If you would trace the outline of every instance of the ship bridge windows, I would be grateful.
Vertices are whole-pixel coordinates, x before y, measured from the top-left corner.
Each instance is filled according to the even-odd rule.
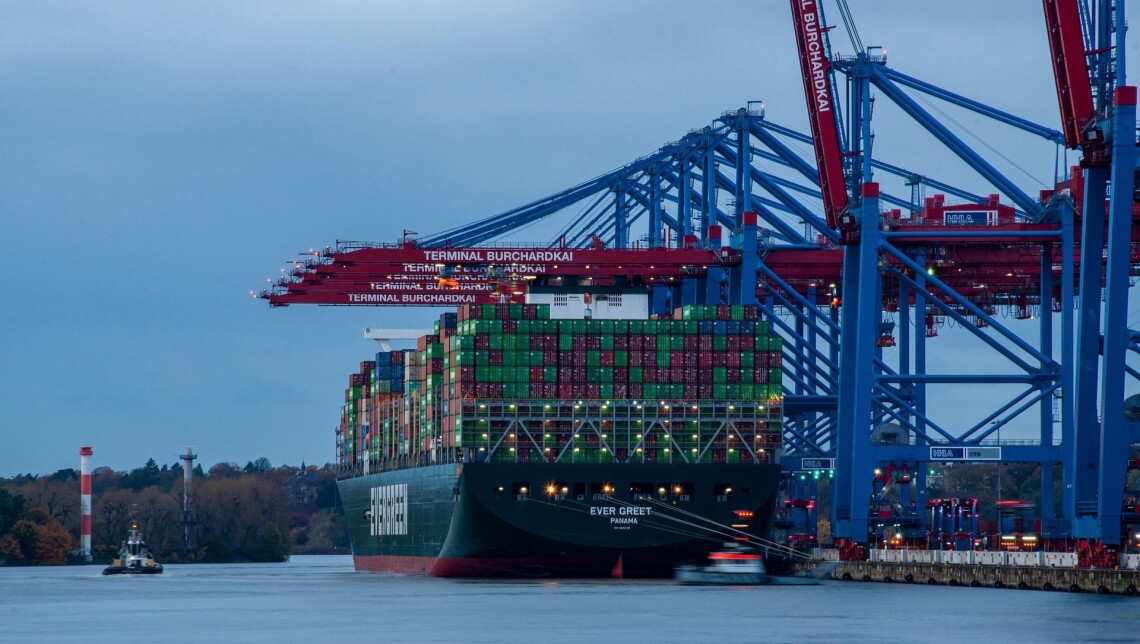
[[[512,485],[512,495],[516,501],[526,501],[530,492],[530,486],[529,482],[514,482]]]
[[[689,502],[694,494],[695,486],[692,482],[688,482],[686,483],[676,483],[672,484],[670,492],[671,492],[673,500],[677,502]]]
[[[734,491],[732,485],[728,483],[716,483],[714,486],[714,494],[717,502],[726,502],[731,501]]]

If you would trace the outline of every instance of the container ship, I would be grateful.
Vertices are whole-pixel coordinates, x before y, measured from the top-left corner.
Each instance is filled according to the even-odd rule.
[[[781,344],[755,306],[684,306],[667,319],[555,319],[550,310],[566,307],[552,303],[471,304],[440,316],[433,332],[418,338],[416,350],[380,351],[351,375],[337,437],[338,482],[357,570],[455,577],[668,577],[678,562],[701,559],[728,540],[770,536],[780,477],[782,379]]]

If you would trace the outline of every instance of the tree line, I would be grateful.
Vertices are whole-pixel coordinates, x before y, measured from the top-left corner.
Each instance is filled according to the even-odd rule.
[[[332,466],[274,466],[263,457],[242,466],[224,461],[203,472],[201,465],[195,466],[188,513],[183,510],[184,489],[182,464],[158,465],[153,458],[134,470],[119,472],[103,466],[92,471],[92,554],[97,562],[114,558],[132,522],[136,522],[154,555],[162,562],[285,561],[290,554],[349,553],[347,532],[340,509]],[[60,565],[76,558],[80,545],[80,474],[70,467],[46,476],[28,474],[0,479],[0,565]]]

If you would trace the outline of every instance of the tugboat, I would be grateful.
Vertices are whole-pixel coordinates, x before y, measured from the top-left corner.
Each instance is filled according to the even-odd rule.
[[[103,575],[133,574],[162,574],[163,566],[155,561],[141,535],[137,521],[132,520],[127,539],[122,543],[119,553],[109,566],[103,570]]]
[[[759,585],[771,583],[772,579],[768,575],[761,555],[751,549],[736,543],[724,543],[724,548],[709,555],[709,564],[704,566],[685,565],[674,567],[674,578],[682,584],[691,585]]]

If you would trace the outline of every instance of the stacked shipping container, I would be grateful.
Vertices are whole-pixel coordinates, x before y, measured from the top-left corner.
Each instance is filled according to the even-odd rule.
[[[404,456],[454,454],[457,449],[469,448],[468,457],[525,460],[639,460],[647,462],[676,459],[731,462],[735,458],[757,459],[760,448],[778,447],[782,390],[782,340],[771,335],[756,306],[688,306],[677,309],[672,319],[628,320],[551,320],[548,305],[470,304],[441,317],[433,334],[419,338],[416,350],[381,353],[352,377],[338,436],[340,464],[363,469]],[[538,417],[554,431],[525,431],[531,442],[525,449],[514,447],[520,432],[496,431],[495,424],[528,428]],[[696,423],[696,431],[671,437],[667,425],[676,421]],[[738,452],[723,442],[747,439],[748,447]],[[506,416],[498,421],[488,416],[492,409]],[[574,431],[573,425],[594,428],[589,431]]]

